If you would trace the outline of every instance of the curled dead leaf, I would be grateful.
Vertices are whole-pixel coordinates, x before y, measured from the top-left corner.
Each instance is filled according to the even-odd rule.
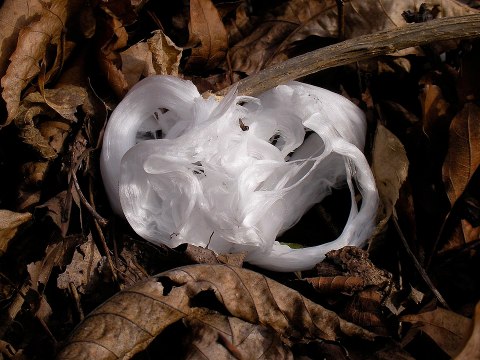
[[[480,164],[480,107],[472,103],[467,103],[464,107],[454,118],[450,126],[449,135],[449,143],[447,155],[442,169],[444,182],[446,187],[448,197],[452,206],[463,193],[468,183]]]
[[[73,85],[63,85],[55,89],[45,89],[43,95],[38,92],[31,93],[22,101],[15,119],[15,125],[19,128],[20,132],[19,136],[25,144],[31,146],[43,159],[50,160],[56,158],[63,146],[65,138],[68,136],[73,122],[77,121],[75,114],[79,106],[84,104],[87,97],[87,93],[85,89],[81,87]],[[36,121],[41,115],[42,121]]]
[[[67,290],[71,283],[79,293],[84,294],[92,278],[94,272],[101,259],[101,256],[93,240],[91,234],[89,234],[85,243],[75,250],[71,263],[67,265],[64,272],[57,277],[57,287],[60,289]]]
[[[5,75],[1,80],[1,85],[3,89],[2,96],[6,103],[8,115],[5,125],[9,124],[16,116],[19,108],[20,99],[22,90],[27,86],[29,82],[39,74],[40,70],[39,63],[44,60],[49,46],[52,45],[56,48],[56,57],[48,72],[50,74],[56,73],[60,68],[63,61],[63,50],[64,42],[62,35],[68,17],[76,12],[77,7],[81,4],[81,0],[52,0],[51,6],[43,11],[39,20],[22,29],[19,34],[17,46],[15,51],[10,58],[10,63]]]
[[[177,76],[182,53],[182,49],[176,46],[171,39],[160,30],[154,32],[154,35],[145,42],[140,42],[130,47],[126,50],[120,53],[122,61],[122,71],[129,87],[130,88],[140,80],[142,76],[146,77],[152,75],[172,75]]]
[[[0,209],[0,256],[2,256],[6,251],[11,238],[12,240],[19,230],[20,227],[30,221],[33,216],[29,213],[19,213],[7,210]]]
[[[249,270],[222,265],[194,265],[168,271],[119,293],[92,312],[74,331],[64,348],[58,355],[58,359],[93,359],[130,358],[136,353],[146,348],[151,341],[167,327],[177,321],[195,315],[192,303],[199,295],[209,293],[222,305],[231,316],[253,324],[261,324],[274,330],[279,336],[293,340],[322,338],[332,340],[342,336],[351,336],[363,339],[373,339],[373,334],[340,318],[333,312],[305,298],[295,291],[264,276]]]
[[[196,69],[203,71],[207,71],[216,67],[219,63],[225,59],[228,43],[227,33],[217,10],[211,0],[190,0],[190,21],[189,26],[190,34],[189,43],[194,44],[199,43],[198,46],[193,47],[192,52],[186,64],[186,71],[192,71]]]
[[[419,330],[425,333],[446,353],[452,357],[459,353],[468,336],[471,323],[471,320],[454,312],[440,308],[435,309],[435,310],[423,313],[403,316],[400,320],[411,324]]]
[[[192,309],[191,313],[185,320],[185,324],[191,331],[191,339],[188,343],[186,358],[188,358],[229,359],[233,357],[239,359],[293,359],[293,356],[288,348],[283,343],[280,337],[273,331],[264,326],[250,323],[234,317],[230,317],[200,308]]]
[[[351,276],[336,276],[332,277],[327,277],[305,278],[304,280],[313,286],[315,290],[321,293],[350,293],[364,288],[364,281],[361,277]]]
[[[83,238],[82,236],[69,236],[61,239],[59,242],[50,244],[45,251],[45,255],[41,260],[27,264],[27,269],[30,276],[31,284],[31,288],[37,291],[41,288],[46,285],[51,275],[52,271],[55,266],[62,266],[68,257],[66,254],[70,253],[74,248]]]
[[[380,199],[379,218],[377,224],[376,233],[381,232],[385,227],[393,212],[396,203],[399,197],[400,188],[407,178],[409,163],[404,146],[396,136],[388,130],[385,126],[378,124],[373,147],[373,154],[372,167]]]
[[[475,312],[473,320],[473,326],[472,326],[468,340],[460,353],[455,358],[455,360],[480,360],[480,301],[475,308]]]
[[[171,75],[178,76],[178,69],[182,54],[182,49],[175,45],[175,43],[166,35],[160,30],[155,32],[154,31],[154,36],[147,40],[148,46],[152,54],[152,58],[153,66],[157,75]]]
[[[0,40],[0,74],[4,74],[8,64],[8,59],[14,51],[17,44],[18,35],[22,28],[30,23],[41,14],[44,7],[49,5],[50,1],[44,1],[34,0],[28,1],[4,0],[0,8]]]
[[[127,46],[128,35],[126,30],[121,21],[113,17],[108,17],[97,23],[99,37],[98,42],[98,46],[97,57],[100,68],[112,89],[118,97],[122,98],[128,90],[128,84],[120,68],[120,64],[121,58],[117,51]]]

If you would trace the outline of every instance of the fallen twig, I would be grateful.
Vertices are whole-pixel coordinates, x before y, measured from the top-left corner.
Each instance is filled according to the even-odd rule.
[[[423,23],[411,24],[396,29],[383,31],[354,38],[295,57],[249,76],[235,84],[240,95],[249,95],[253,96],[261,93],[278,85],[325,69],[348,64],[411,47],[418,46],[437,41],[472,38],[480,36],[480,13],[462,16],[438,19]],[[219,91],[218,95],[225,95],[231,87]]]
[[[395,209],[392,218],[395,227],[403,245],[407,253],[414,263],[417,270],[427,285],[433,293],[437,299],[446,309],[451,309],[447,303],[443,297],[433,283],[427,273],[418,260],[415,255],[410,248],[406,239],[398,223],[397,216]]]

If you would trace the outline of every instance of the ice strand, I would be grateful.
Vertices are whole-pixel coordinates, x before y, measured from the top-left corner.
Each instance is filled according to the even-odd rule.
[[[246,251],[248,262],[274,271],[295,271],[309,269],[324,258],[326,252],[348,245],[362,246],[373,230],[378,198],[372,173],[362,151],[367,130],[363,112],[346,98],[324,89],[292,81],[268,91],[255,98],[236,96],[234,90],[219,102],[212,98],[204,99],[191,82],[168,76],[153,76],[140,81],[126,96],[111,115],[105,132],[101,160],[101,171],[108,197],[115,212],[125,218],[139,235],[152,242],[175,246],[186,243],[210,248],[218,253]],[[333,187],[349,185],[351,196],[350,214],[342,234],[335,240],[325,244],[301,249],[292,249],[275,241],[277,236],[295,224],[308,209],[329,194]],[[355,200],[355,186],[363,197],[359,209]],[[154,139],[139,141],[144,133],[153,134]]]

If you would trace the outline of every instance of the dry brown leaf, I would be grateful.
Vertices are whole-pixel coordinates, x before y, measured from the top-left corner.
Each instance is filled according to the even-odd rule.
[[[2,39],[0,43],[0,73],[2,76],[5,72],[8,64],[8,59],[14,51],[17,44],[18,35],[22,28],[30,23],[41,14],[45,6],[49,5],[51,1],[45,1],[33,0],[29,1],[5,0],[0,7],[0,39]]]
[[[450,126],[450,131],[448,151],[443,167],[443,177],[449,199],[452,206],[463,193],[470,179],[480,164],[480,107],[472,103],[467,103],[461,111],[454,118]]]
[[[245,37],[245,34],[249,34],[253,29],[255,24],[255,20],[251,18],[250,13],[250,8],[249,4],[245,1],[244,1],[237,5],[235,12],[235,17],[229,21],[225,22],[225,27],[227,31],[229,43],[232,45],[238,42]]]
[[[198,294],[212,293],[231,316],[255,324],[261,324],[270,328],[283,338],[298,339],[321,339],[333,340],[341,336],[352,336],[364,339],[373,339],[373,334],[340,318],[333,312],[305,298],[295,291],[264,276],[249,270],[223,265],[195,265],[168,271],[117,294],[95,310],[75,329],[65,347],[59,354],[58,359],[97,359],[130,358],[137,352],[142,350],[160,333],[168,326],[181,319],[193,314],[190,304]]]
[[[112,17],[108,17],[97,23],[99,36],[98,43],[99,41],[97,56],[99,66],[112,89],[119,98],[123,98],[128,90],[128,84],[120,68],[121,58],[117,51],[127,46],[128,35],[126,30],[122,23],[117,19]]]
[[[400,320],[404,322],[410,323],[426,334],[444,351],[450,356],[452,357],[459,353],[468,336],[471,323],[471,320],[454,312],[440,308],[435,309],[435,310],[419,314],[402,316]]]
[[[346,275],[359,277],[363,279],[365,283],[365,286],[375,286],[379,288],[392,285],[392,278],[391,274],[384,270],[377,268],[368,258],[368,252],[356,247],[351,246],[347,246],[337,250],[333,250],[327,253],[324,261],[332,263],[341,269]]]
[[[21,213],[13,212],[8,210],[0,209],[0,256],[2,256],[6,251],[11,238],[12,240],[19,230],[20,227],[30,221],[33,216],[29,213]]]
[[[182,49],[176,46],[171,39],[160,30],[154,32],[154,35],[145,42],[138,43],[130,47],[126,50],[120,53],[122,61],[122,71],[129,87],[130,88],[138,82],[143,75],[145,77],[153,75],[171,75],[178,76],[178,69],[182,53]]]
[[[376,334],[385,336],[389,335],[387,320],[385,313],[385,309],[383,305],[385,298],[380,291],[373,289],[367,289],[357,293],[345,306],[339,313],[340,316]]]
[[[450,104],[446,101],[441,88],[437,85],[433,83],[433,79],[427,75],[420,81],[420,85],[423,85],[423,90],[420,96],[422,107],[422,121],[423,131],[428,137],[432,136],[436,137],[442,132],[444,127],[449,125],[446,119],[449,115]]]
[[[92,238],[91,234],[89,234],[86,242],[76,249],[71,262],[66,268],[64,272],[57,277],[57,287],[60,289],[67,290],[71,284],[75,287],[79,294],[83,294],[85,293],[91,279],[96,268],[102,257],[101,256]]]
[[[71,203],[71,194],[70,196],[66,190],[59,193],[41,205],[36,207],[36,209],[46,209],[46,214],[61,231],[62,235],[66,235],[68,228],[70,219]]]
[[[178,76],[178,69],[182,54],[182,49],[176,46],[174,42],[160,30],[154,32],[154,36],[147,40],[148,45],[152,55],[152,60],[153,66],[157,75],[171,75]]]
[[[78,121],[75,115],[78,107],[84,103],[87,97],[87,93],[86,89],[80,86],[67,84],[63,84],[55,89],[46,89],[41,93],[35,93],[29,94],[25,100],[32,104],[37,103],[44,103],[47,105],[63,118],[72,122]]]
[[[475,312],[473,320],[473,326],[471,329],[468,340],[462,350],[454,360],[480,360],[480,301],[475,308]]]
[[[38,92],[31,93],[23,100],[18,111],[18,115],[15,119],[15,124],[20,130],[19,136],[23,142],[30,146],[42,157],[47,160],[51,160],[57,157],[63,146],[65,138],[69,135],[71,124],[77,120],[75,116],[78,106],[83,105],[87,97],[87,91],[82,87],[71,85],[64,85],[55,89],[45,89],[43,95]],[[44,120],[39,123],[36,119],[40,114]]]
[[[365,282],[361,277],[353,276],[336,276],[332,277],[325,277],[307,278],[303,279],[314,287],[317,292],[329,294],[334,293],[345,293],[350,294],[356,291],[363,289],[365,286]]]
[[[186,318],[185,323],[192,332],[191,339],[188,343],[188,349],[185,358],[192,359],[198,358],[203,359],[205,358],[218,360],[235,358],[240,359],[294,359],[290,351],[282,342],[280,337],[273,331],[264,326],[249,323],[234,317],[230,317],[200,308],[192,309],[190,316]]]
[[[379,209],[380,219],[378,219],[376,232],[381,232],[385,227],[393,212],[396,203],[399,197],[400,188],[407,178],[409,163],[404,147],[398,138],[385,127],[378,123],[373,148],[372,168],[380,198],[380,205]]]
[[[40,286],[45,286],[49,279],[53,269],[56,266],[64,265],[65,259],[65,255],[68,253],[82,240],[82,236],[69,236],[56,243],[48,245],[47,249],[46,249],[44,258],[40,260],[27,265],[27,269],[30,276],[31,284],[31,288],[38,292]]]
[[[1,85],[3,89],[2,96],[6,103],[8,113],[8,117],[5,125],[10,123],[14,119],[18,112],[21,94],[22,91],[34,77],[38,75],[40,71],[39,63],[44,60],[48,46],[53,45],[56,49],[56,58],[54,62],[47,73],[52,74],[59,70],[64,56],[63,52],[64,42],[62,35],[68,15],[75,13],[77,7],[81,2],[78,0],[52,0],[50,8],[43,11],[39,20],[33,23],[28,27],[23,28],[20,32],[16,49],[10,58],[10,63],[5,75],[1,80]]]
[[[121,58],[122,62],[122,66],[121,70],[123,74],[128,85],[129,89],[138,82],[143,74],[147,73],[147,75],[153,75],[154,71],[152,62],[151,58],[151,54],[148,48],[148,44],[144,42],[140,42],[130,47],[126,50],[120,53]]]
[[[8,360],[9,359],[16,359],[15,355],[17,353],[13,346],[7,342],[2,340],[0,340],[0,354],[6,356]]]
[[[227,33],[217,10],[210,0],[190,0],[190,19],[189,28],[190,34],[189,43],[193,44],[200,43],[198,46],[193,47],[192,52],[186,63],[186,71],[192,71],[196,69],[202,71],[207,71],[216,67],[220,62],[224,60],[228,46],[228,42]]]
[[[368,258],[368,253],[360,248],[348,246],[338,250],[330,251],[323,262],[317,266],[317,271],[324,274],[341,274],[341,275],[316,278],[313,285],[321,291],[333,304],[342,299],[339,315],[348,320],[378,335],[388,335],[388,329],[386,317],[387,311],[385,304],[391,301],[396,292],[396,287],[392,280],[392,276],[387,271],[377,268]],[[331,279],[331,284],[327,283]]]

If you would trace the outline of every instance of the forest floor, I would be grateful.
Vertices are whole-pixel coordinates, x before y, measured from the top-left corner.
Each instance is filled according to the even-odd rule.
[[[0,8],[0,74],[1,78],[0,131],[0,359],[134,359],[169,358],[248,359],[252,358],[345,359],[480,359],[480,169],[480,46],[479,33],[451,33],[440,41],[434,36],[442,32],[442,19],[471,16],[478,29],[479,1],[440,0],[422,4],[418,1],[216,0],[152,1],[4,0]],[[171,75],[194,82],[200,93],[222,94],[243,78],[268,88],[276,82],[264,69],[280,69],[299,54],[313,60],[316,49],[346,47],[371,34],[400,31],[418,26],[424,40],[410,39],[415,46],[394,45],[351,55],[338,64],[319,65],[307,74],[295,59],[289,69],[297,68],[293,79],[334,91],[350,99],[365,112],[368,126],[364,153],[375,177],[380,199],[374,233],[364,248],[348,247],[331,252],[310,271],[283,273],[268,271],[244,262],[245,254],[216,254],[212,250],[185,244],[173,248],[151,244],[136,234],[126,220],[113,214],[102,183],[99,161],[104,130],[110,115],[132,86],[149,75]],[[348,187],[338,189],[306,213],[300,221],[277,240],[302,248],[333,240],[342,232],[351,207]],[[245,86],[237,86],[240,94],[259,95]],[[267,82],[254,77],[266,74]]]

